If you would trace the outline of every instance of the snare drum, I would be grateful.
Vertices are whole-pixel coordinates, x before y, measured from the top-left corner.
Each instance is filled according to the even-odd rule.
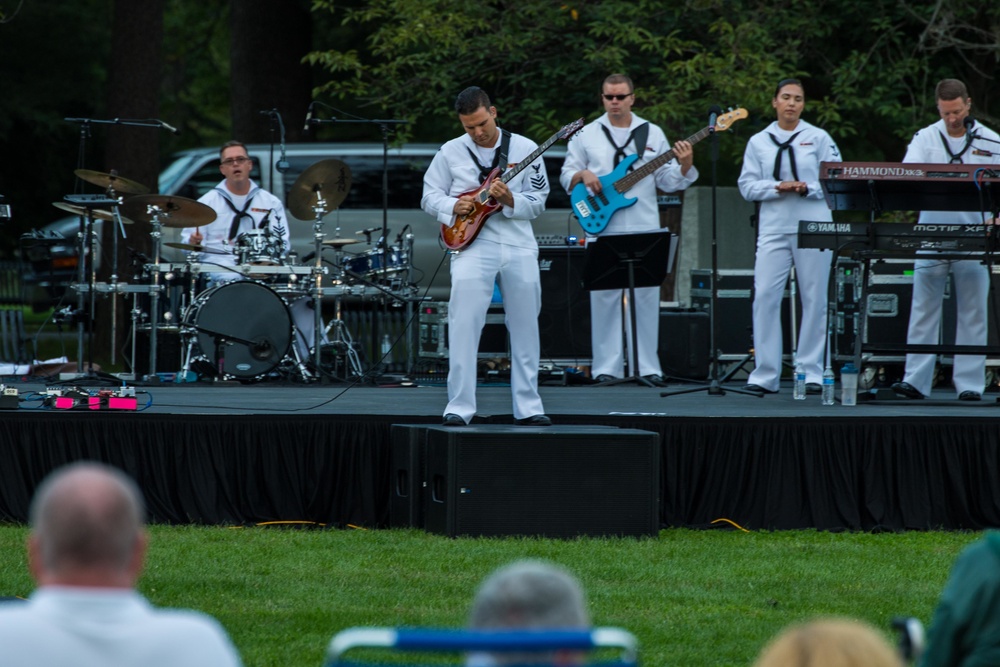
[[[293,329],[291,315],[285,301],[267,286],[251,281],[236,281],[216,286],[199,295],[185,314],[184,324],[193,330],[203,357],[210,363],[212,369],[219,369],[218,356],[223,358],[222,372],[238,379],[254,379],[265,375],[277,366],[288,353],[293,339]],[[220,354],[217,350],[218,341],[225,341]]]
[[[345,256],[342,262],[342,267],[353,273],[372,278],[377,278],[384,274],[393,274],[407,270],[407,263],[408,257],[406,251],[396,246],[385,249],[384,254],[381,249],[374,249],[366,252],[353,255]]]

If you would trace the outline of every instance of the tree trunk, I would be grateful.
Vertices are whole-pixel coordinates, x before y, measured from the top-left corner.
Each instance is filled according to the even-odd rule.
[[[159,111],[164,0],[145,0],[141,2],[118,0],[114,5],[107,113],[112,118],[145,120],[157,118]],[[159,141],[164,130],[150,127],[100,126],[108,128],[104,163],[92,168],[105,172],[116,170],[120,176],[142,184],[155,194],[160,164]],[[152,255],[152,242],[149,224],[136,221],[133,225],[125,225],[127,238],[123,239],[117,225],[103,224],[101,262],[98,273],[100,281],[109,281],[113,272],[119,281],[133,282],[129,264],[130,249]],[[97,295],[97,316],[95,317],[92,358],[115,362],[119,366],[122,360],[121,350],[127,336],[130,322],[127,315],[132,306],[132,299],[121,296],[109,297]],[[112,332],[112,303],[115,307],[115,326]],[[118,249],[117,258],[113,252],[116,234]]]
[[[311,19],[307,4],[297,0],[232,0],[230,4],[231,18],[231,70],[233,138],[248,143],[278,143],[281,137],[278,129],[261,111],[278,110],[284,122],[286,143],[303,139],[303,121],[312,95],[311,72],[300,60],[311,50]]]

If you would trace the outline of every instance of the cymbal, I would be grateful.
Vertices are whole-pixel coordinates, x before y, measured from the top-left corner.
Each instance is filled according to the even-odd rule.
[[[151,192],[148,187],[135,181],[118,176],[117,172],[114,169],[110,174],[90,170],[78,169],[73,173],[83,180],[106,189],[110,187],[117,192],[128,194],[145,194]]]
[[[53,206],[78,216],[82,216],[86,217],[87,213],[87,208],[77,206],[63,202],[53,202]],[[114,219],[111,211],[100,209],[92,209],[92,214],[95,219],[110,221]],[[134,221],[122,215],[121,219],[124,224],[133,224]]]
[[[123,208],[129,217],[144,222],[150,222],[153,218],[153,214],[148,211],[148,207],[156,207],[161,211],[160,222],[162,226],[174,228],[197,227],[209,224],[216,219],[216,212],[210,207],[197,201],[183,197],[167,195],[150,195],[135,195],[124,202]]]
[[[335,247],[341,247],[362,242],[358,239],[348,238],[336,238],[332,239],[327,239],[322,241],[322,245],[330,246]]]
[[[313,164],[303,171],[289,190],[287,198],[288,208],[295,217],[304,221],[316,219],[315,207],[321,194],[326,204],[326,213],[334,210],[344,201],[351,187],[351,169],[342,161],[335,159],[326,159]]]
[[[231,253],[217,249],[194,244],[173,242],[165,242],[164,245],[168,247],[189,251],[210,254],[215,254],[226,255]]]

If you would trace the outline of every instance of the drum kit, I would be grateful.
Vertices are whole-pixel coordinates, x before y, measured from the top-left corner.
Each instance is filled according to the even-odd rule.
[[[300,265],[294,252],[285,253],[283,240],[266,227],[239,235],[231,251],[187,243],[161,242],[163,228],[203,227],[216,219],[213,208],[183,196],[149,194],[146,187],[116,174],[77,169],[76,176],[105,190],[102,195],[71,195],[53,205],[81,217],[77,282],[78,310],[84,313],[89,299],[90,321],[94,319],[96,294],[111,295],[112,364],[117,333],[117,294],[132,296],[132,368],[137,370],[136,347],[137,334],[148,332],[149,355],[147,379],[158,379],[158,334],[177,336],[178,381],[202,377],[254,381],[279,373],[306,381],[347,379],[323,367],[320,348],[332,349],[347,376],[364,377],[361,358],[342,317],[342,298],[350,295],[387,297],[412,307],[412,234],[404,247],[381,247],[351,256],[344,253],[346,247],[363,241],[339,236],[339,227],[330,239],[324,231],[324,217],[344,202],[351,184],[350,169],[340,160],[328,159],[317,162],[302,172],[289,192],[287,207],[298,220],[313,220],[313,263]],[[96,220],[115,222],[113,258],[118,257],[118,232],[125,238],[125,226],[138,222],[151,225],[152,259],[138,266],[132,283],[120,281],[116,268],[112,268],[109,283],[98,282],[93,260],[88,275],[85,259],[97,255],[93,225]],[[212,256],[233,255],[232,278],[209,284],[219,271]],[[161,261],[161,246],[188,252],[185,262]],[[335,314],[328,324],[322,320],[322,299],[334,297]],[[83,358],[83,324],[79,324],[79,358]],[[332,261],[322,254],[332,249]]]

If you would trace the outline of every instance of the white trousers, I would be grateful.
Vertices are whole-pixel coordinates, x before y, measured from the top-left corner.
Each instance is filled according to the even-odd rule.
[[[627,304],[628,290],[600,290],[590,292],[593,357],[591,375],[595,378],[600,375],[609,375],[619,378],[625,377],[625,354],[628,349],[628,362],[632,364],[631,342],[631,315]],[[655,287],[635,288],[638,360],[639,372],[630,371],[630,375],[662,375],[658,354],[658,340],[660,287]],[[623,316],[625,325],[623,339]]]
[[[986,267],[978,261],[964,260],[917,259],[914,264],[913,294],[907,339],[911,344],[935,344],[939,342],[942,304],[948,273],[953,273],[957,308],[956,345],[987,345],[987,326],[986,319],[989,276]],[[985,385],[985,355],[955,355],[952,380],[957,394],[967,390],[982,393]],[[936,354],[907,354],[904,380],[926,396],[931,393]]]
[[[511,382],[514,418],[521,419],[545,413],[538,391],[538,375],[540,356],[538,321],[541,305],[541,292],[537,250],[533,250],[479,240],[451,257],[451,291],[448,316],[449,361],[448,388],[448,403],[443,414],[455,413],[468,423],[476,413],[477,351],[496,282],[502,295],[511,348]]]
[[[782,368],[782,340],[781,304],[786,284],[793,262],[796,270],[797,289],[802,305],[802,313],[797,342],[797,360],[804,366],[807,383],[821,383],[825,360],[829,273],[833,252],[828,250],[798,248],[796,234],[767,234],[758,236],[754,273],[753,336],[755,355],[755,368],[747,381],[770,391],[778,391]]]

